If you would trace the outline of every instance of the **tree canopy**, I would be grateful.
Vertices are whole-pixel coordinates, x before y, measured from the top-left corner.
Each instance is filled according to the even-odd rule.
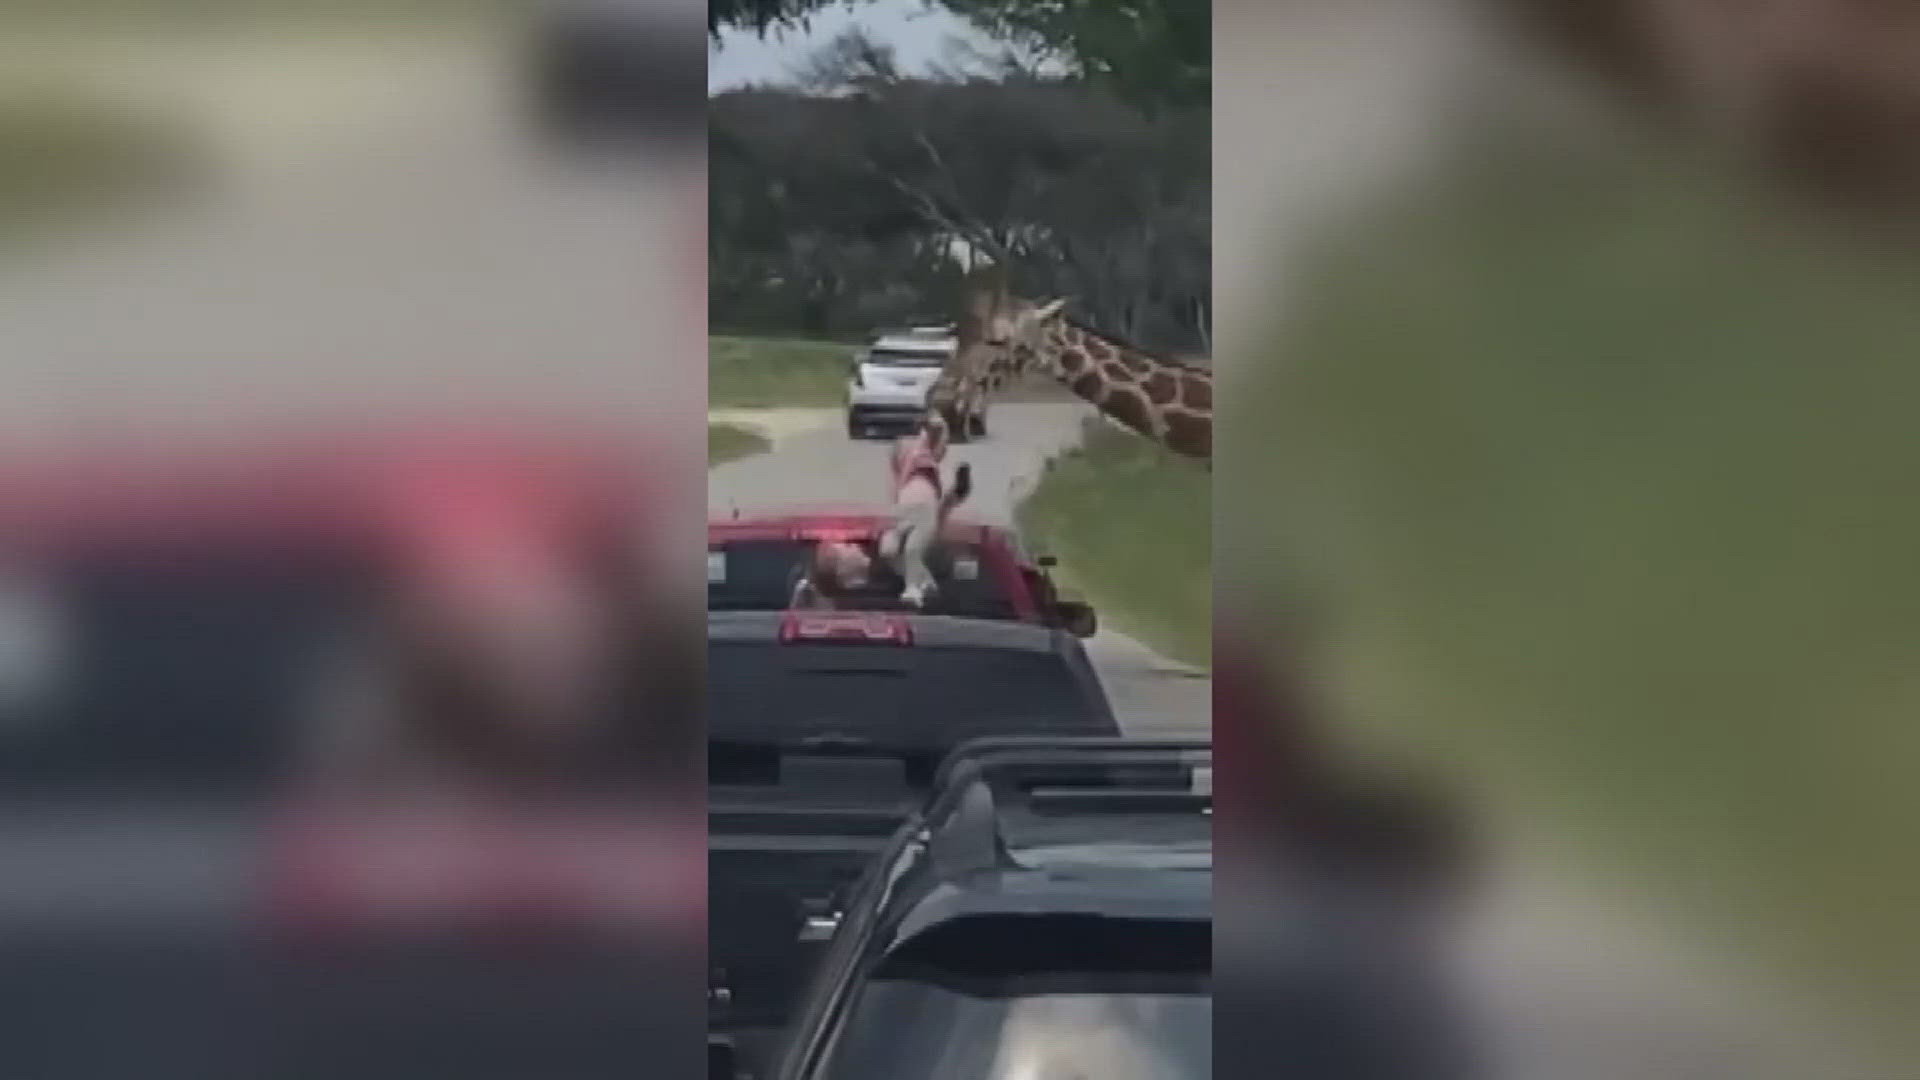
[[[1205,106],[1211,99],[1211,0],[941,0],[945,6],[992,34],[1067,63],[1077,74],[1108,86],[1130,102],[1147,108]]]
[[[776,26],[795,25],[807,15],[829,5],[837,0],[709,0],[709,33],[715,37],[724,29],[738,29],[762,33]]]
[[[710,310],[717,326],[839,334],[890,322],[952,314],[969,261],[981,255],[1012,270],[1014,287],[1029,295],[1069,295],[1082,315],[1113,332],[1171,352],[1205,350],[1209,285],[1209,123],[1203,108],[1144,113],[1097,86],[1059,76],[903,78],[886,51],[855,34],[821,52],[802,89],[747,89],[714,96],[709,109]]]
[[[1104,84],[1133,104],[1146,109],[1204,106],[1211,96],[1211,0],[935,0],[988,33],[1065,64],[1075,75]],[[807,15],[845,0],[709,0],[709,29],[712,35],[729,28],[764,33],[773,27],[799,25]]]

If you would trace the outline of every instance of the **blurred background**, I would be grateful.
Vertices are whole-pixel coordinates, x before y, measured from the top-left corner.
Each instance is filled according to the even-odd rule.
[[[1473,821],[1474,886],[1454,909],[1460,995],[1483,1019],[1490,1067],[1514,1076],[1914,1076],[1916,812],[1911,793],[1913,531],[1902,493],[1913,464],[1914,210],[1920,26],[1909,6],[1815,0],[1753,5],[1661,0],[1329,3],[1215,3],[1218,357],[1227,383],[1215,493],[1220,617],[1214,652],[1258,667],[1257,694],[1216,700],[1220,739],[1259,736],[1268,762],[1290,762],[1272,731],[1298,732],[1301,714],[1326,723],[1336,752],[1415,771]],[[1246,881],[1221,894],[1223,933],[1258,917],[1257,886]]]
[[[698,90],[704,29],[689,2],[494,5],[486,0],[40,4],[0,4],[0,533],[0,683],[0,1073],[23,1076],[595,1076],[696,1070],[705,912],[692,564],[697,549],[704,175]]]
[[[697,380],[708,183],[693,92],[701,28],[682,2],[493,7],[476,0],[17,3],[0,7],[0,472],[0,717],[0,1063],[19,1075],[460,1075],[674,1071],[694,1065],[705,851],[689,764],[693,692],[655,675],[688,668]],[[1291,738],[1313,720],[1339,756],[1415,773],[1472,820],[1473,883],[1447,910],[1455,999],[1479,1019],[1493,1071],[1525,1077],[1911,1077],[1915,959],[1909,636],[1920,580],[1901,569],[1916,523],[1898,500],[1912,461],[1916,32],[1904,7],[1845,0],[1713,5],[1675,0],[1217,0],[1204,79],[1187,36],[1109,62],[1130,95],[1179,103],[1213,92],[1214,277],[1206,343],[1227,381],[1213,543],[1220,565],[1214,653],[1251,673],[1217,699],[1220,737],[1246,747],[1242,800],[1289,791]],[[1167,577],[1209,572],[1190,545],[1196,475],[1127,521]],[[1274,909],[1254,857],[1223,870],[1222,933],[1258,942]],[[1222,1061],[1271,1074],[1260,1013],[1227,1005]],[[1150,160],[1158,128],[1115,125]],[[1278,836],[1278,817],[1246,817],[1251,842]],[[1271,985],[1249,949],[1245,1002]],[[1201,331],[1177,311],[1142,334]],[[780,106],[741,100],[742,131]]]

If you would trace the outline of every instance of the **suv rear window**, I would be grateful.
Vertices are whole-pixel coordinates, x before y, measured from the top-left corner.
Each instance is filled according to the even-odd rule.
[[[910,349],[876,347],[869,350],[864,359],[865,363],[881,366],[935,368],[943,366],[951,355],[951,350],[930,348]]]
[[[891,1076],[949,1080],[996,1080],[1039,1075],[1176,1077],[1211,1076],[1211,926],[1204,921],[1145,921],[1076,916],[970,917],[932,928],[886,958],[860,990],[821,1077]]]
[[[707,607],[711,611],[785,611],[815,544],[804,540],[777,539],[730,541],[708,549]],[[941,589],[929,612],[970,618],[1009,620],[1019,618],[1012,596],[976,544],[942,543],[930,553],[928,563]],[[882,597],[886,583],[879,583]]]

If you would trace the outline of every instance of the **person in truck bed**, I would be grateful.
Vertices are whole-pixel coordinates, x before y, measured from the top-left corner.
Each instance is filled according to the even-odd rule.
[[[796,610],[835,610],[853,605],[854,595],[868,588],[872,577],[872,559],[858,544],[845,542],[822,542],[816,546],[810,560],[795,586],[789,606]]]

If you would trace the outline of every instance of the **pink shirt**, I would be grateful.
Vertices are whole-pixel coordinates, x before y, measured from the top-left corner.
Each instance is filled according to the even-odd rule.
[[[921,477],[931,484],[938,495],[943,489],[940,473],[940,459],[929,447],[924,437],[918,437],[911,441],[896,444],[893,457],[893,497],[897,501],[902,491],[910,481],[917,477]]]

